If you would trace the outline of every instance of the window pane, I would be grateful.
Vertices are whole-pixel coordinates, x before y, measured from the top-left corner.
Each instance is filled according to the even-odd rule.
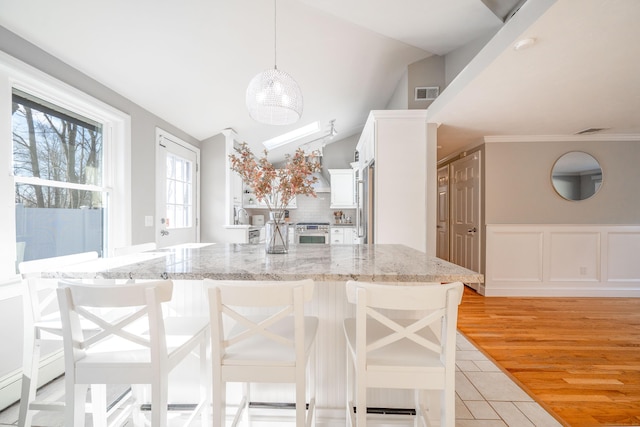
[[[79,208],[72,207],[66,201],[76,199],[79,191],[62,188],[46,187],[23,184],[16,184],[16,240],[18,248],[24,251],[23,260],[26,261],[90,251],[95,251],[102,255],[104,239],[105,210],[103,204],[103,194],[99,192],[83,192],[82,199],[91,201],[92,207],[87,204]],[[43,199],[48,202],[46,207],[39,207],[34,200],[38,198],[37,194],[41,194]]]
[[[186,228],[192,226],[191,214],[192,212],[192,163],[188,160],[170,153],[167,157],[167,177],[166,186],[167,190],[166,201],[166,208],[167,212],[166,217],[170,219],[167,228]],[[168,170],[171,163],[172,169]]]
[[[104,252],[106,193],[84,189],[78,189],[78,185],[91,185],[99,187],[103,185],[103,141],[102,126],[91,120],[25,93],[14,90],[12,100],[13,171],[15,178],[16,241],[18,256],[18,261],[40,259],[88,251]],[[60,186],[35,185],[32,178],[54,181]],[[31,183],[26,183],[27,178],[31,179]]]
[[[176,185],[175,181],[171,180],[167,180],[166,189],[167,192],[166,197],[167,204],[175,204],[176,196],[176,188],[175,190]]]
[[[84,121],[61,108],[57,110],[50,104],[45,101],[24,97],[14,93],[13,98],[12,118],[13,142],[13,166],[15,176],[35,177],[55,181],[84,184],[102,185],[102,128],[88,119]]]

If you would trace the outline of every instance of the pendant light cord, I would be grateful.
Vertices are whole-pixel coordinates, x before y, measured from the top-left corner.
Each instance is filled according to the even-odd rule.
[[[277,69],[277,0],[274,0],[274,69]]]

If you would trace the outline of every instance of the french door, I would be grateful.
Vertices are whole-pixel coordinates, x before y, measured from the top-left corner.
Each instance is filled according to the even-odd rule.
[[[158,247],[163,247],[185,243],[199,242],[199,155],[199,149],[157,128],[156,149],[156,240]]]

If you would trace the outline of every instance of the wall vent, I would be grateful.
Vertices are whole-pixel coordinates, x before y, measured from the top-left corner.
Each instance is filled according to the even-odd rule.
[[[433,87],[415,87],[415,101],[428,100],[433,100],[437,98],[439,94],[439,86]]]

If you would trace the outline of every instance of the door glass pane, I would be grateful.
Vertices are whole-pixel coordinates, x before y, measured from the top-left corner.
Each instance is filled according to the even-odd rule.
[[[166,186],[167,190],[166,209],[166,216],[168,220],[167,228],[187,228],[193,226],[190,213],[192,212],[192,197],[191,193],[192,189],[192,162],[173,154],[167,154],[167,169]],[[171,164],[171,171],[169,166]]]

